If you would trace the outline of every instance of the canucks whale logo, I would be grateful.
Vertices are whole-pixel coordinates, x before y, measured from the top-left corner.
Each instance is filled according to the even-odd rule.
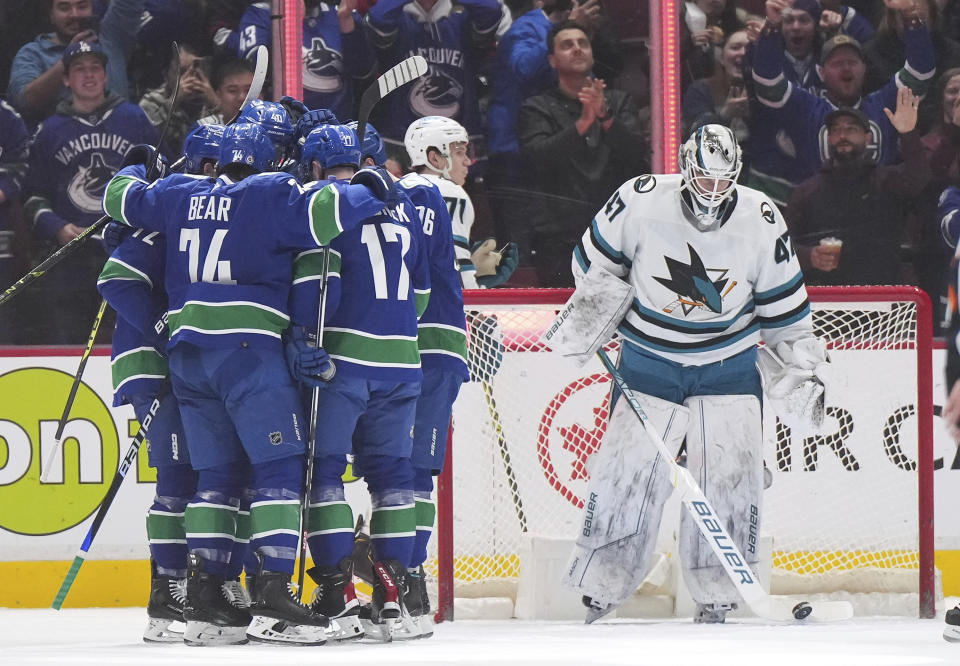
[[[100,152],[95,152],[90,155],[90,162],[84,166],[80,166],[68,185],[67,194],[70,201],[76,208],[85,212],[94,213],[100,213],[103,193],[105,188],[117,169],[108,164]]]
[[[460,110],[460,101],[463,95],[463,87],[457,80],[440,69],[432,66],[427,75],[417,80],[411,88],[409,95],[410,105],[413,110],[422,116],[437,115],[450,118],[456,117]]]
[[[693,247],[688,242],[689,264],[669,257],[664,257],[670,276],[669,278],[653,276],[655,280],[676,294],[677,298],[663,310],[671,314],[676,307],[681,307],[685,316],[697,308],[705,308],[715,313],[722,312],[722,300],[738,282],[727,279],[728,269],[708,269]]]
[[[341,89],[343,85],[343,69],[344,65],[341,53],[327,45],[324,39],[320,37],[313,37],[309,47],[304,46],[302,50],[303,58],[303,82],[304,88],[315,92],[328,93],[335,92]]]

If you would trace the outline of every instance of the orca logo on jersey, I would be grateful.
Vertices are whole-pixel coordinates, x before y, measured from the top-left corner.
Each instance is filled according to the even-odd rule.
[[[636,193],[646,193],[652,191],[656,185],[656,180],[654,176],[649,174],[644,174],[637,178],[634,184],[634,189]]]
[[[463,86],[454,78],[438,68],[431,66],[428,75],[417,79],[411,87],[408,98],[410,107],[421,116],[437,115],[452,118],[457,116],[461,108],[460,101],[463,96]]]
[[[688,242],[689,264],[666,256],[664,258],[670,274],[670,278],[654,277],[655,280],[676,294],[676,299],[663,309],[667,314],[672,313],[677,306],[681,307],[685,316],[695,309],[704,307],[715,313],[722,313],[722,300],[738,282],[734,281],[727,286],[729,280],[727,276],[729,269],[708,269],[693,247]],[[710,273],[717,274],[716,280],[710,277]]]
[[[320,37],[312,37],[309,48],[305,45],[302,52],[303,62],[303,85],[306,90],[323,93],[332,93],[340,90],[343,86],[343,59],[341,53],[327,45],[324,39]]]
[[[762,202],[760,207],[762,219],[769,224],[776,224],[776,220],[774,211],[771,205],[767,202]]]
[[[96,151],[90,155],[89,165],[79,167],[67,187],[67,194],[70,201],[77,209],[89,213],[101,213],[103,193],[109,181],[117,170],[106,161],[102,153]]]

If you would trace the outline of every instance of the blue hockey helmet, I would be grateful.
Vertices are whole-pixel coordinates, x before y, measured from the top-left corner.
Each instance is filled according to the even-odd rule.
[[[237,123],[252,123],[260,126],[279,149],[286,149],[290,144],[294,135],[294,128],[288,113],[284,107],[277,103],[255,99],[243,108],[237,119]]]
[[[218,166],[222,169],[229,164],[241,164],[251,167],[258,172],[272,171],[275,167],[276,155],[275,146],[260,125],[249,123],[239,123],[227,127],[224,131],[220,146]]]
[[[186,137],[183,148],[183,152],[186,159],[186,172],[192,174],[202,174],[203,160],[210,160],[217,161],[220,156],[220,146],[225,129],[223,125],[214,124],[200,125],[193,129]]]
[[[381,165],[385,164],[387,157],[383,141],[379,133],[372,125],[368,123],[365,128],[365,133],[361,145],[361,161],[368,157],[372,157],[377,165]],[[358,121],[352,121],[346,125],[357,131],[358,127]]]
[[[308,134],[302,147],[301,168],[305,173],[309,172],[312,162],[317,161],[324,169],[347,165],[359,168],[360,156],[360,149],[355,131],[346,125],[324,125],[314,129]]]

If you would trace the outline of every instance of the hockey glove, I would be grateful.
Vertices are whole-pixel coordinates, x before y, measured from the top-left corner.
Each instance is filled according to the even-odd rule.
[[[757,359],[764,379],[764,390],[780,420],[800,436],[813,434],[821,427],[825,413],[826,396],[833,376],[832,367],[827,357],[825,345],[814,336],[791,342],[779,342],[774,348],[764,347]]]
[[[366,167],[359,170],[350,180],[350,185],[365,185],[373,196],[383,202],[386,206],[391,208],[397,205],[398,197],[393,178],[384,167]]]
[[[309,108],[301,101],[285,94],[280,100],[279,103],[287,112],[293,124],[296,125],[302,116],[309,112]]]
[[[138,165],[141,164],[145,166],[150,182],[165,177],[168,173],[168,167],[166,159],[152,146],[148,144],[138,144],[131,147],[127,152],[123,161],[122,166]]]
[[[316,346],[316,341],[313,335],[308,334],[304,327],[293,325],[286,333],[284,341],[285,356],[289,370],[294,379],[312,388],[321,388],[328,382],[332,380],[335,374],[335,367],[329,355],[323,348]]]
[[[107,255],[111,255],[135,230],[127,225],[112,220],[103,228],[102,235],[102,245]]]
[[[319,126],[327,124],[339,124],[339,121],[333,112],[328,109],[320,109],[305,111],[298,119],[295,124],[295,136],[300,144],[302,145],[307,135],[314,129]]]
[[[514,243],[508,243],[501,252],[495,252],[495,239],[488,239],[481,244],[474,245],[472,257],[473,262],[477,269],[476,278],[478,285],[483,288],[491,288],[501,286],[507,282],[517,267],[519,260],[518,246]]]

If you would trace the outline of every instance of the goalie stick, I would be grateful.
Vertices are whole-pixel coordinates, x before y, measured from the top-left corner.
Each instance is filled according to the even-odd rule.
[[[812,605],[803,601],[792,607],[786,602],[776,599],[768,595],[740,552],[697,483],[688,470],[678,464],[655,428],[650,425],[646,414],[632,390],[626,383],[606,353],[601,349],[596,353],[643,426],[648,437],[657,448],[669,469],[671,482],[680,494],[681,501],[739,593],[752,612],[765,619],[777,621],[805,620],[812,621],[829,621],[846,620],[853,616],[853,606],[848,601],[823,601]]]
[[[66,597],[70,590],[100,528],[106,515],[114,500],[130,467],[135,459],[141,446],[146,439],[150,426],[160,407],[161,401],[169,391],[170,381],[168,377],[161,386],[156,397],[151,404],[147,414],[118,468],[109,488],[102,501],[90,527],[50,607],[60,610]]]
[[[81,232],[74,238],[61,247],[0,294],[0,307],[25,287],[41,277],[61,261],[76,251],[86,240],[100,231],[110,220],[110,216],[104,215]],[[173,110],[178,95],[181,75],[179,70],[180,52],[178,44],[175,40],[172,44],[172,57],[177,64],[178,70],[173,94],[170,105],[170,113],[164,125],[158,142],[147,170],[148,181],[151,175],[155,175],[156,164],[160,148],[165,138],[172,120]],[[98,319],[94,324],[99,325]]]

